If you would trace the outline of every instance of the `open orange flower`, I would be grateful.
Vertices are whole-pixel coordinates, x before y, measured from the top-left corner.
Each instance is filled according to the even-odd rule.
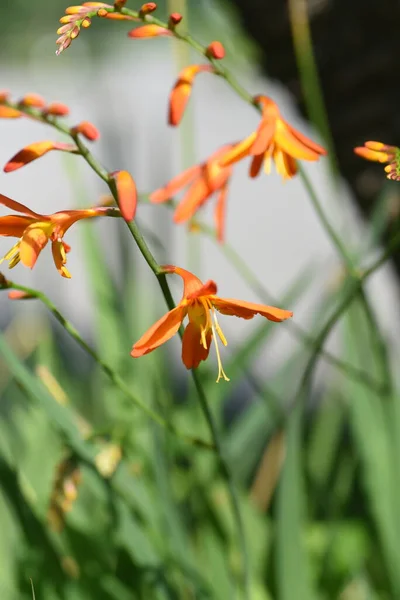
[[[368,160],[383,163],[389,163],[384,169],[387,174],[387,178],[393,180],[400,181],[400,148],[382,143],[378,141],[366,141],[363,146],[354,148],[354,152],[359,156]]]
[[[188,315],[189,322],[184,331],[182,342],[182,360],[187,369],[196,368],[202,360],[206,360],[208,356],[212,339],[215,339],[217,359],[219,368],[217,382],[223,377],[226,381],[230,381],[223,369],[218,344],[218,336],[225,347],[228,343],[218,323],[216,311],[228,315],[232,315],[246,319],[250,319],[259,314],[272,321],[279,322],[290,318],[293,313],[289,311],[269,306],[241,301],[234,299],[226,299],[216,296],[218,286],[211,279],[204,284],[193,274],[179,267],[168,265],[163,268],[166,273],[176,273],[182,277],[184,285],[183,296],[177,307],[167,313],[148,330],[132,348],[131,355],[135,358],[148,354],[167,341],[177,332],[184,319]]]
[[[222,166],[231,165],[247,156],[251,156],[250,177],[257,177],[263,164],[265,172],[269,174],[271,166],[271,158],[275,163],[277,171],[284,179],[290,179],[298,172],[297,159],[315,161],[327,153],[325,149],[305,136],[293,127],[282,118],[278,107],[274,101],[264,95],[259,95],[253,100],[262,106],[262,118],[259,126],[256,131],[233,147],[231,151],[225,155],[221,161]]]
[[[163,187],[153,192],[150,196],[150,201],[154,203],[161,203],[170,199],[182,188],[190,184],[188,191],[176,209],[174,215],[174,223],[181,223],[190,219],[196,212],[213,194],[218,192],[218,196],[214,214],[218,240],[222,242],[224,238],[225,208],[229,179],[232,173],[232,167],[221,167],[220,162],[221,157],[232,148],[232,145],[226,145],[213,154],[202,164],[193,166],[174,178]]]
[[[102,216],[119,216],[118,209],[106,207],[97,207],[88,209],[60,211],[50,215],[44,215],[36,213],[25,206],[5,196],[0,193],[0,203],[22,214],[0,217],[0,236],[19,237],[18,241],[0,261],[9,260],[9,268],[16,266],[19,262],[28,267],[33,268],[40,253],[50,240],[52,244],[53,260],[58,271],[63,277],[70,278],[70,274],[65,266],[67,261],[66,254],[71,248],[62,240],[66,232],[77,220]]]

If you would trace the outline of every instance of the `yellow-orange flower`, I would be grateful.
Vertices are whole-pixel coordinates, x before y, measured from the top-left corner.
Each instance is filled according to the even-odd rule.
[[[177,80],[171,92],[169,102],[169,110],[168,121],[171,126],[178,126],[182,118],[188,102],[190,98],[195,77],[202,72],[212,72],[214,68],[210,65],[205,64],[201,65],[191,65],[185,68],[180,72]]]
[[[20,238],[18,241],[0,261],[9,260],[9,268],[13,268],[20,262],[25,266],[33,268],[41,251],[51,240],[53,260],[58,271],[63,277],[70,278],[71,276],[65,265],[67,261],[66,255],[71,249],[63,240],[65,233],[78,220],[100,216],[119,216],[119,211],[113,208],[103,207],[96,207],[88,209],[60,211],[50,215],[42,215],[31,210],[27,207],[5,196],[0,193],[0,203],[21,214],[0,217],[0,236],[8,236]]]
[[[400,148],[382,143],[378,141],[366,141],[363,146],[354,148],[354,152],[361,157],[371,161],[383,163],[389,163],[384,169],[387,174],[387,178],[393,180],[400,181]]]
[[[226,347],[227,342],[218,322],[216,311],[222,314],[235,316],[251,320],[257,313],[271,321],[279,322],[292,317],[292,312],[274,307],[232,299],[225,299],[217,296],[217,285],[211,279],[204,284],[193,274],[179,267],[168,265],[163,268],[166,273],[176,273],[182,277],[184,285],[183,296],[177,307],[167,313],[152,326],[133,346],[131,355],[135,358],[148,354],[170,339],[177,331],[187,315],[189,322],[184,331],[182,342],[182,360],[187,369],[196,368],[200,362],[207,359],[213,337],[215,341],[217,359],[219,368],[217,382],[223,377],[227,382],[229,380],[223,369],[218,344],[218,337]]]
[[[183,187],[190,185],[189,189],[174,212],[174,223],[181,223],[190,219],[214,193],[218,193],[217,201],[214,214],[218,240],[222,242],[224,238],[225,216],[225,208],[229,179],[232,173],[232,167],[221,167],[220,162],[221,157],[232,148],[232,144],[221,148],[207,159],[204,163],[191,167],[173,179],[163,187],[153,192],[150,196],[150,201],[154,203],[161,203],[170,199]]]
[[[235,145],[233,149],[223,157],[221,164],[225,166],[233,164],[247,156],[253,157],[250,168],[250,177],[257,177],[263,165],[266,173],[270,174],[271,162],[273,158],[278,173],[285,179],[291,179],[298,171],[297,160],[315,161],[327,153],[325,149],[317,144],[294,128],[281,117],[279,109],[275,102],[266,96],[260,95],[254,99],[262,108],[262,119],[256,131],[242,141]]]

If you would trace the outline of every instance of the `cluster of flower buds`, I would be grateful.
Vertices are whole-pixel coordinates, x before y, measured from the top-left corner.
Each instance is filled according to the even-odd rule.
[[[377,141],[368,141],[361,147],[357,147],[353,150],[356,154],[368,160],[383,163],[388,163],[384,169],[387,174],[387,178],[391,180],[400,181],[400,148]]]
[[[65,104],[57,102],[47,103],[40,95],[33,93],[27,94],[15,103],[11,102],[9,92],[5,91],[0,91],[0,118],[18,118],[24,116],[35,118],[42,116],[44,118],[49,116],[58,117],[67,116],[69,113],[69,108]],[[34,115],[24,109],[33,109],[38,109],[39,113]]]
[[[113,6],[102,2],[84,2],[82,5],[66,7],[65,14],[60,20],[61,26],[57,31],[57,33],[60,37],[55,41],[58,46],[56,53],[58,55],[64,50],[69,47],[73,40],[79,36],[81,28],[88,28],[91,24],[91,18],[97,15],[100,9],[113,9]]]

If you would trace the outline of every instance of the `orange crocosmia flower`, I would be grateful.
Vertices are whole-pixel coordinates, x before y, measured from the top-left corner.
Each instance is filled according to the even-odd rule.
[[[0,193],[0,203],[21,214],[0,217],[0,236],[8,236],[20,238],[18,241],[0,261],[9,260],[9,268],[13,268],[20,262],[25,266],[33,268],[41,251],[51,240],[53,258],[56,268],[63,277],[70,278],[71,276],[65,265],[67,261],[66,254],[71,249],[63,240],[65,233],[78,220],[100,216],[119,216],[119,211],[113,208],[99,207],[87,209],[62,211],[49,215],[42,215],[31,210],[27,207],[5,196]]]
[[[315,161],[327,153],[325,149],[305,136],[293,127],[282,118],[278,107],[274,101],[267,97],[260,95],[253,100],[262,106],[262,118],[259,126],[256,131],[234,147],[231,152],[224,156],[222,165],[230,165],[248,156],[252,157],[249,175],[254,178],[258,175],[263,164],[266,173],[270,172],[272,158],[275,163],[277,171],[284,179],[290,179],[298,172],[297,159]]]
[[[209,65],[191,65],[182,70],[179,75],[174,87],[171,92],[169,103],[169,116],[168,121],[170,125],[177,126],[180,122],[183,116],[187,104],[190,97],[195,76],[199,73],[207,71],[212,73],[213,67]]]
[[[150,195],[150,202],[155,203],[161,203],[170,199],[183,187],[190,185],[189,189],[176,209],[174,215],[174,223],[181,223],[190,219],[204,204],[213,194],[218,192],[218,196],[214,214],[218,240],[222,242],[224,238],[226,197],[228,189],[228,185],[232,172],[232,167],[221,167],[220,162],[221,157],[232,148],[232,145],[225,145],[212,155],[202,164],[193,166],[174,178],[162,188],[155,191]]]
[[[148,354],[170,339],[178,330],[186,316],[190,319],[184,331],[182,342],[182,360],[187,369],[196,368],[202,360],[206,360],[208,356],[213,337],[215,342],[218,365],[218,375],[217,382],[222,378],[229,380],[223,369],[218,343],[218,337],[225,347],[227,342],[218,322],[216,312],[227,315],[250,319],[259,314],[271,321],[280,322],[291,317],[293,313],[289,311],[269,306],[232,299],[225,299],[217,296],[217,286],[215,282],[210,280],[203,284],[195,275],[179,267],[168,265],[163,268],[165,273],[176,273],[182,277],[184,285],[183,296],[177,307],[167,313],[152,326],[133,346],[131,355],[135,358]]]
[[[64,143],[59,143],[51,141],[42,141],[27,146],[20,151],[13,157],[10,159],[4,167],[4,172],[8,173],[16,170],[37,159],[50,151],[55,150],[70,152],[77,152],[77,147],[73,145]]]

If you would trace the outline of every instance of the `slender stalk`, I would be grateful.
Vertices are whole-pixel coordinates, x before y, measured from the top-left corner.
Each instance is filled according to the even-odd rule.
[[[227,483],[229,489],[233,515],[234,515],[237,524],[240,547],[242,548],[242,555],[243,563],[242,567],[243,573],[243,585],[246,599],[250,600],[251,587],[249,561],[246,538],[237,489],[227,461],[213,416],[209,407],[205,393],[200,381],[197,371],[192,369],[193,379],[202,409],[209,426],[214,444],[217,450],[221,471]]]

